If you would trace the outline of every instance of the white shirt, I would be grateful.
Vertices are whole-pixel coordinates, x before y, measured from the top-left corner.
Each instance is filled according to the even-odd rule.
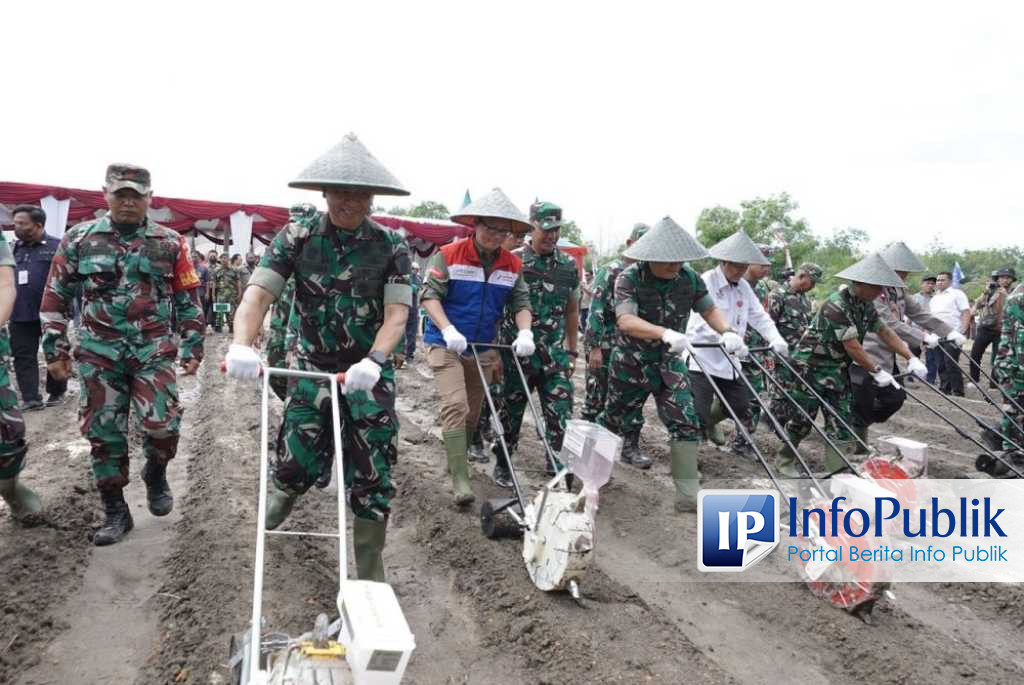
[[[715,306],[722,314],[726,321],[737,334],[743,337],[749,324],[769,342],[781,337],[772,321],[746,279],[741,277],[736,285],[729,283],[720,266],[701,275]],[[733,366],[719,349],[697,348],[696,353],[705,370],[713,376],[731,380],[736,378]],[[700,315],[691,315],[685,332],[692,343],[718,343],[721,336],[711,328]],[[689,370],[700,372],[701,368],[695,360],[689,359]]]
[[[931,314],[948,325],[956,331],[961,331],[961,313],[971,307],[964,292],[951,286],[944,291],[934,293],[929,304]]]

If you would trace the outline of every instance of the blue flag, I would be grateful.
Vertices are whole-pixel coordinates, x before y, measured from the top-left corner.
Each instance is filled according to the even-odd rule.
[[[956,262],[952,273],[952,287],[959,289],[961,282],[964,278],[964,274],[958,262]]]
[[[467,189],[464,196],[463,202],[461,208],[465,208],[467,206],[471,203],[471,197],[468,189]]]

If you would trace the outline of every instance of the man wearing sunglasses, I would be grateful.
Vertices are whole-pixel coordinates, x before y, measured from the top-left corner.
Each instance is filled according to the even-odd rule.
[[[494,349],[479,349],[478,355],[484,379],[469,347],[470,343],[490,344],[496,340],[498,324],[508,304],[518,332],[512,344],[515,354],[526,358],[534,353],[529,294],[521,273],[522,261],[501,246],[511,233],[523,233],[531,228],[525,217],[499,189],[495,190],[450,217],[452,221],[476,228],[473,235],[445,246],[428,263],[421,301],[429,319],[424,333],[427,361],[434,374],[441,403],[440,414],[449,472],[452,478],[455,504],[461,507],[472,503],[475,497],[470,486],[468,470],[468,444],[477,427],[484,390],[483,383],[489,383],[498,366],[498,356]]]

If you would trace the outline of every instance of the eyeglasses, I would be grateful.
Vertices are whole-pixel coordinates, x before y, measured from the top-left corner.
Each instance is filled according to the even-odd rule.
[[[480,219],[477,223],[487,228],[491,232],[501,237],[505,237],[511,234],[512,230],[508,228],[499,228],[491,225],[484,220]]]

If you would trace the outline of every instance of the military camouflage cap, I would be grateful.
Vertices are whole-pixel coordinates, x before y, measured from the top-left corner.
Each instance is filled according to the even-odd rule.
[[[348,133],[340,143],[315,160],[299,174],[297,178],[288,184],[290,187],[315,190],[322,190],[328,188],[349,188],[362,190],[377,195],[410,195],[409,191],[404,188],[399,180],[386,169],[367,149],[354,133]]]
[[[896,271],[911,272],[922,272],[927,269],[926,265],[902,242],[894,242],[882,250],[879,254],[892,269]]]
[[[449,217],[451,221],[468,226],[474,226],[479,218],[500,218],[509,220],[517,226],[516,232],[529,232],[533,227],[526,217],[499,188],[495,188],[489,193],[464,207]]]
[[[533,225],[545,231],[559,228],[563,225],[562,216],[562,209],[553,203],[536,201],[530,206],[530,220]]]
[[[290,206],[289,211],[290,218],[312,218],[316,216],[318,212],[315,206],[309,203],[297,203]]]
[[[106,191],[111,193],[124,188],[130,188],[144,195],[151,192],[151,181],[150,172],[145,168],[129,164],[110,164],[106,170],[104,187]]]
[[[650,230],[650,226],[645,223],[639,222],[634,225],[629,237],[629,242],[634,243],[646,234]]]
[[[760,248],[749,237],[743,230],[738,231],[711,247],[708,253],[717,260],[743,264],[770,265],[770,260],[766,259]]]
[[[623,256],[638,261],[661,263],[691,261],[709,256],[708,252],[694,237],[667,215],[638,240],[623,252]]]
[[[878,253],[874,253],[836,274],[836,278],[873,285],[903,288],[907,286]]]
[[[808,274],[808,275],[815,284],[819,283],[823,277],[823,269],[817,264],[809,262],[801,263],[797,270]]]

